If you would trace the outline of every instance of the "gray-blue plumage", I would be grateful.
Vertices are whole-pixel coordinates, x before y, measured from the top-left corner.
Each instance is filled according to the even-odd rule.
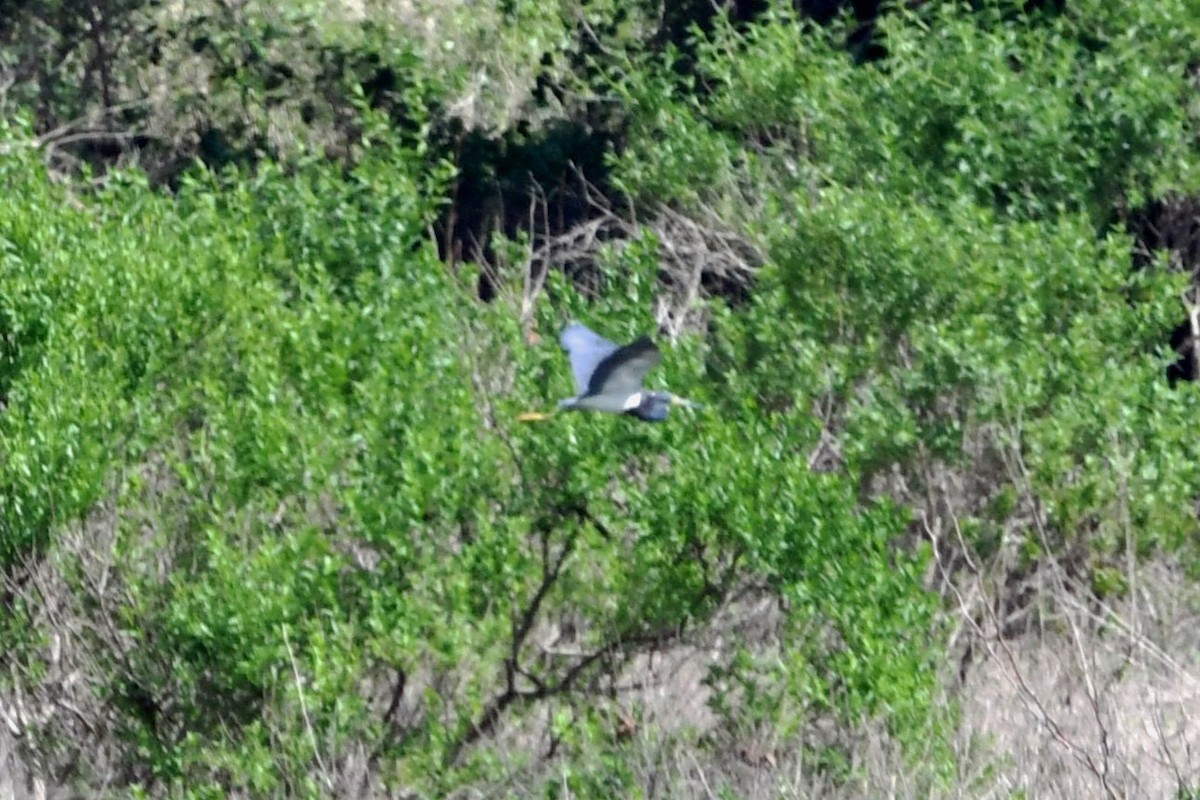
[[[643,390],[643,383],[650,370],[660,362],[661,354],[656,344],[646,335],[625,346],[619,346],[575,321],[563,330],[559,341],[567,352],[574,374],[578,393],[576,397],[560,401],[558,405],[561,410],[584,410],[629,414],[646,421],[664,421],[672,404],[698,408],[698,404],[667,392]]]
[[[617,351],[619,346],[577,322],[573,322],[565,327],[560,337],[561,344],[567,352],[574,374],[577,387],[577,392],[581,395],[588,392],[592,376],[602,361]]]

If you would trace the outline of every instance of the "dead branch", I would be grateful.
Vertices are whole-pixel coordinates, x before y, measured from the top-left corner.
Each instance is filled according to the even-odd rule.
[[[585,291],[597,292],[607,247],[620,254],[629,244],[651,233],[659,243],[660,291],[653,310],[661,331],[674,340],[687,328],[696,326],[694,312],[700,299],[717,294],[732,295],[743,294],[765,257],[758,246],[722,222],[714,211],[699,219],[666,206],[658,208],[648,222],[640,222],[635,208],[628,204],[619,208],[577,170],[578,190],[591,212],[588,219],[557,235],[538,234],[552,229],[546,217],[547,201],[535,192],[531,197],[528,226],[533,236],[527,260],[521,270],[520,319],[528,331],[535,303],[551,270],[565,270]]]

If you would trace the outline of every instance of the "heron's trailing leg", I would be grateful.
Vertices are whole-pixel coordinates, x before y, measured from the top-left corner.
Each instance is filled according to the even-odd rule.
[[[549,412],[525,412],[518,415],[517,420],[524,422],[535,422],[547,420],[555,415],[556,411],[551,411]]]
[[[701,404],[686,398],[680,397],[672,394],[670,400],[671,405],[696,410],[703,410],[704,406]]]

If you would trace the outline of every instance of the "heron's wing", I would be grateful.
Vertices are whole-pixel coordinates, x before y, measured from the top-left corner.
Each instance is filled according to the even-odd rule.
[[[578,322],[568,325],[563,331],[560,338],[562,346],[567,350],[577,385],[579,395],[587,392],[593,376],[600,364],[619,349],[617,345],[592,331]]]
[[[634,342],[619,348],[600,363],[593,374],[587,389],[588,394],[612,394],[616,396],[628,396],[641,391],[643,382],[649,371],[660,362],[661,355],[657,345],[647,336],[642,336]]]

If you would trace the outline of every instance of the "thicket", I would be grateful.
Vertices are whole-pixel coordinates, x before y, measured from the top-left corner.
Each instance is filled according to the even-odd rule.
[[[815,25],[778,4],[747,20],[715,17],[683,38],[638,7],[561,8],[537,29],[559,33],[547,46],[517,33],[538,4],[489,7],[469,31],[500,19],[499,62],[524,64],[560,95],[554,113],[606,114],[603,187],[581,188],[569,219],[511,215],[471,262],[447,257],[456,214],[496,199],[464,193],[461,132],[480,121],[454,112],[493,75],[474,53],[452,67],[387,26],[342,20],[338,46],[392,77],[374,88],[354,69],[311,82],[327,95],[339,145],[264,147],[266,100],[243,68],[224,76],[241,97],[247,158],[210,159],[167,175],[125,167],[63,180],[34,97],[14,87],[0,135],[0,259],[0,556],[5,574],[5,715],[39,774],[86,790],[150,796],[356,796],[402,788],[428,797],[468,791],[606,796],[662,791],[644,751],[665,734],[639,730],[631,677],[647,655],[693,645],[716,653],[707,683],[712,725],[671,735],[712,754],[755,734],[808,755],[832,781],[853,781],[846,737],[865,720],[881,721],[930,793],[955,778],[946,742],[955,717],[942,685],[954,591],[962,574],[1010,588],[991,617],[1006,633],[1041,602],[1024,579],[1053,564],[1103,598],[1129,591],[1129,561],[1169,553],[1195,569],[1198,402],[1194,386],[1167,384],[1165,334],[1196,300],[1169,254],[1135,271],[1128,210],[1197,188],[1195,3],[1117,4],[1095,1],[1038,12],[1007,3],[891,9],[877,20],[875,60],[847,52],[848,27]],[[528,428],[516,413],[572,393],[556,331],[574,317],[619,340],[659,327],[669,334],[655,379],[707,404],[707,412],[656,426],[580,413]],[[297,13],[294,40],[250,24],[232,52],[300,48],[294,71],[328,63],[330,32]],[[570,162],[536,147],[549,105],[532,78],[496,126],[520,115],[521,161]],[[286,138],[293,145],[320,128],[286,92],[280,106],[299,109]]]

